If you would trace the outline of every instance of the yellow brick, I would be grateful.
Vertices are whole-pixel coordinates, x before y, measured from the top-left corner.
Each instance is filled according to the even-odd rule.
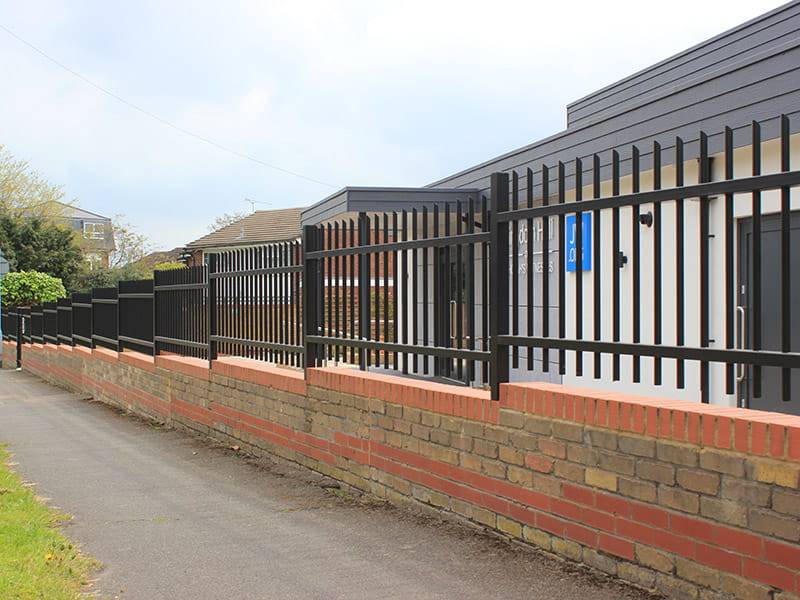
[[[513,537],[518,538],[522,538],[522,526],[518,523],[514,521],[508,519],[502,516],[497,516],[497,528]]]
[[[588,468],[585,473],[585,482],[589,485],[612,491],[617,491],[617,476],[612,473],[598,469]]]
[[[770,483],[790,488],[796,488],[800,487],[800,465],[785,463],[776,461],[758,460],[753,460],[753,478],[759,482]]]

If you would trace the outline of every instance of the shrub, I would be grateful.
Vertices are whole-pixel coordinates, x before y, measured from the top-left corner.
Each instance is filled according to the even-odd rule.
[[[37,271],[20,271],[8,273],[0,283],[0,301],[5,306],[28,306],[56,301],[57,299],[66,297],[66,291],[60,279]]]
[[[162,271],[183,269],[187,267],[184,263],[176,261],[170,261],[166,262],[157,263],[153,266],[155,271]]]

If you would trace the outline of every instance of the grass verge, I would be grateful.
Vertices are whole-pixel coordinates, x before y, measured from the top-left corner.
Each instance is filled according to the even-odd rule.
[[[56,600],[72,600],[81,598],[83,588],[91,571],[99,565],[94,560],[84,556],[56,527],[69,517],[49,508],[37,500],[35,495],[7,465],[9,456],[4,446],[0,444],[0,599],[19,600],[39,599]]]

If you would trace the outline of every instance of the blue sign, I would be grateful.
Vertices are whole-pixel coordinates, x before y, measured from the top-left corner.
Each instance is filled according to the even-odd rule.
[[[581,236],[581,246],[582,256],[581,267],[582,271],[590,271],[592,267],[592,214],[589,212],[582,213]],[[577,270],[576,257],[577,252],[576,223],[576,214],[566,215],[566,272],[574,272]]]

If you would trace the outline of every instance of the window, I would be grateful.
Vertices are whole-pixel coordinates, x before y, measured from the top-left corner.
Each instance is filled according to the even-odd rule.
[[[84,238],[89,239],[98,239],[100,240],[105,239],[105,223],[89,222],[84,222],[83,227],[83,232]]]
[[[85,257],[91,271],[102,268],[103,264],[103,258],[100,254],[96,253],[86,253]]]

